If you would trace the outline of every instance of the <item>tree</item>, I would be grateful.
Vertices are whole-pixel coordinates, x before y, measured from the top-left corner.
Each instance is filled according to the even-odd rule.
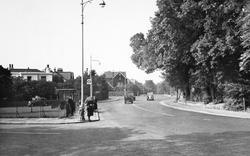
[[[157,90],[156,92],[159,94],[170,94],[170,86],[168,82],[167,81],[163,81],[161,82],[156,85],[157,87],[156,91]]]
[[[34,90],[35,94],[36,95],[37,95],[41,97],[44,97],[48,99],[55,99],[56,95],[55,89],[56,87],[56,83],[52,82],[40,81],[33,81],[34,84],[35,82],[35,89],[34,87],[35,91]]]
[[[93,91],[93,95],[97,97],[97,99],[101,100],[106,99],[107,99],[109,95],[108,86],[108,85],[104,76],[104,75],[99,76],[95,71],[96,70],[92,70],[92,75]],[[80,76],[70,82],[67,83],[71,84],[66,86],[76,89],[79,96],[80,96],[81,90],[81,78]],[[84,92],[84,98],[90,96],[90,85],[87,84],[87,79],[89,79],[89,75],[86,71],[83,76]]]
[[[188,20],[197,18],[198,13],[191,18],[189,17],[183,17],[181,20],[179,16],[180,12],[179,12],[182,2],[180,1],[158,0],[157,5],[160,10],[156,12],[155,17],[151,20],[152,26],[147,35],[146,40],[142,34],[137,34],[132,37],[130,46],[131,46],[134,52],[132,59],[135,64],[140,68],[147,72],[151,72],[157,69],[161,69],[164,73],[164,77],[170,82],[170,85],[180,89],[186,92],[187,97],[189,97],[189,92],[190,88],[189,81],[190,74],[189,72],[192,68],[194,60],[189,50],[193,42],[198,35],[197,29],[188,23]]]
[[[146,92],[155,92],[156,91],[156,87],[155,83],[151,80],[146,80],[144,85],[146,90],[148,91]]]
[[[56,83],[52,82],[40,81],[26,81],[21,78],[14,78],[13,81],[13,100],[18,100],[23,101],[23,100],[27,101],[32,99],[32,97],[38,96],[43,97],[49,99],[55,99],[56,97],[55,93]]]
[[[192,87],[196,90],[200,89],[200,92],[194,92],[203,94],[206,102],[214,101],[223,98],[223,85],[227,82],[236,82],[241,78],[246,79],[239,73],[239,61],[240,57],[243,52],[243,48],[241,45],[241,39],[238,32],[239,28],[237,20],[242,15],[242,9],[246,3],[246,1],[229,0],[213,1],[202,0],[198,1],[194,0],[157,0],[158,9],[151,21],[152,26],[145,37],[142,33],[135,34],[131,39],[131,46],[133,50],[132,61],[141,69],[147,72],[151,72],[159,69],[163,71],[163,75],[168,82],[170,86],[175,87],[177,92],[179,89],[185,94],[187,101],[190,97],[190,91]]]
[[[109,95],[108,83],[107,85],[107,83],[104,75],[98,76],[96,73],[96,77],[95,75],[93,85],[93,90],[95,94],[94,94],[99,100],[108,99]]]
[[[10,98],[11,96],[12,87],[12,83],[11,74],[9,70],[4,68],[0,65],[0,100],[4,98]]]
[[[63,76],[55,75],[53,75],[53,80],[52,81],[56,83],[63,83],[64,81],[64,80]]]
[[[135,82],[135,83],[129,82],[127,85],[127,90],[131,92],[133,92],[134,95],[138,95],[142,93],[143,92],[143,88],[142,90],[140,85],[143,85],[136,81]]]
[[[244,48],[244,52],[241,56],[241,60],[240,65],[241,71],[250,72],[250,3],[249,3],[245,6],[244,10],[244,14],[243,18],[240,19],[241,25],[241,29],[240,31],[242,40],[242,44]]]

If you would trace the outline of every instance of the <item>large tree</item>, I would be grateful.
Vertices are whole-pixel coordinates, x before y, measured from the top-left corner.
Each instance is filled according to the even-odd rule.
[[[242,44],[244,48],[244,52],[241,57],[241,61],[240,66],[242,71],[249,72],[250,72],[250,2],[248,2],[248,3],[244,9],[244,14],[243,18],[240,19],[241,25],[241,30]]]
[[[131,39],[131,46],[134,52],[131,57],[133,61],[139,68],[149,72],[159,69],[163,71],[163,75],[170,85],[176,88],[176,90],[181,89],[189,100],[191,88],[200,90],[200,93],[206,95],[207,102],[217,99],[218,97],[222,98],[223,84],[227,82],[236,82],[241,76],[239,72],[239,59],[243,52],[243,48],[241,45],[240,34],[238,33],[239,27],[236,20],[242,15],[242,9],[247,1],[230,0],[212,1],[202,0],[198,1],[194,0],[157,0],[158,9],[151,21],[152,27],[145,36],[141,33],[135,34]]]

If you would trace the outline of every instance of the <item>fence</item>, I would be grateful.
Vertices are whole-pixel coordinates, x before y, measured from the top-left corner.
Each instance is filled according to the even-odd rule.
[[[48,100],[46,100],[46,102],[42,104],[40,103],[41,104],[32,105],[28,106],[28,101],[24,101],[0,102],[0,118],[47,118],[61,118],[66,116],[66,112],[65,107],[66,101]]]

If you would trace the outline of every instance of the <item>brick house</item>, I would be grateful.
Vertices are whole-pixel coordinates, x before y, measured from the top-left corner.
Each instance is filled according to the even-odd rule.
[[[105,77],[106,80],[109,86],[109,90],[111,94],[119,94],[123,95],[123,92],[126,87],[127,80],[126,73],[127,72],[120,72],[122,71],[116,72],[114,72],[108,71],[104,73]]]

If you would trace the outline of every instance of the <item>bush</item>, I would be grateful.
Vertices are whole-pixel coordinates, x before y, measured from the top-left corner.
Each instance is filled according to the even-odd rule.
[[[224,108],[225,110],[236,111],[240,111],[244,110],[244,107],[242,103],[243,103],[242,100],[231,99],[227,99],[227,101],[225,105],[224,104]]]
[[[212,100],[211,96],[206,94],[205,94],[203,98],[204,105],[205,104],[207,104],[211,102]]]
[[[235,111],[239,111],[244,109],[243,102],[243,98],[245,98],[245,103],[247,107],[249,102],[248,99],[249,96],[250,98],[250,90],[249,85],[247,85],[236,83],[228,83],[226,84],[225,85],[225,89],[226,97],[228,98],[227,102],[225,106],[225,109]]]

